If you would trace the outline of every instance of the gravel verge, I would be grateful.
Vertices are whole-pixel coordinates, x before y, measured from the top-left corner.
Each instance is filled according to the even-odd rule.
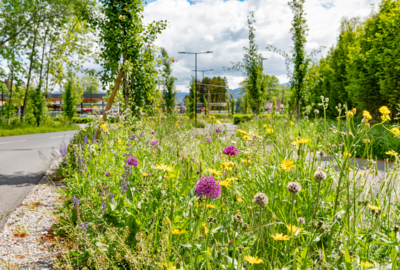
[[[52,259],[59,253],[53,243],[52,240],[54,236],[51,232],[52,227],[58,217],[54,215],[57,204],[61,204],[59,194],[57,191],[57,183],[53,183],[50,179],[54,179],[54,169],[58,167],[58,161],[55,161],[39,182],[16,209],[8,215],[7,221],[0,234],[0,269],[52,269]]]

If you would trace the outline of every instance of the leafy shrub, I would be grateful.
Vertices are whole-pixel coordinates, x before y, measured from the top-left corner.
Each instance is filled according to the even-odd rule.
[[[84,118],[74,117],[72,119],[72,123],[83,124],[89,123],[90,122],[90,118],[88,117]]]

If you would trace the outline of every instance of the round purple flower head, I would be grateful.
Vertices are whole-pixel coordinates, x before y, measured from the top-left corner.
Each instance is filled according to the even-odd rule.
[[[218,184],[220,183],[213,178],[215,177],[209,176],[205,176],[201,178],[200,178],[197,184],[196,185],[196,190],[195,188],[196,194],[197,196],[202,197],[204,196],[210,198],[216,198],[220,197],[221,193],[221,186]]]
[[[155,131],[153,130],[149,132],[152,134],[155,134]]]
[[[159,145],[159,142],[155,140],[153,140],[149,143],[153,146],[155,146]]]
[[[106,172],[105,175],[107,177],[111,176],[110,175],[110,172]]]
[[[222,130],[218,128],[214,131],[217,133],[220,133],[221,131]]]
[[[232,146],[230,146],[226,147],[223,151],[223,154],[230,156],[233,156],[238,155],[238,149],[236,147]]]
[[[210,143],[212,142],[212,141],[211,137],[206,137],[205,140]]]
[[[320,122],[324,120],[322,119],[321,117],[319,120]]]
[[[129,157],[126,162],[127,162],[128,165],[137,167],[138,166],[138,162],[136,158],[134,157]]]

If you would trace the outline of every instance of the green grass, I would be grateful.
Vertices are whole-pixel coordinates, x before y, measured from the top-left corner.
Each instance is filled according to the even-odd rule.
[[[53,127],[31,127],[33,126],[19,128],[11,129],[6,129],[2,128],[0,131],[0,137],[11,136],[21,135],[32,134],[44,133],[57,132],[62,131],[75,130],[79,129],[79,125],[63,125],[65,126]]]

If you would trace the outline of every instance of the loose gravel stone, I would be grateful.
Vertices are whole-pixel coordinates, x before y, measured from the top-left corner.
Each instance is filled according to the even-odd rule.
[[[56,209],[56,205],[60,203],[59,195],[56,189],[58,185],[48,180],[54,178],[50,169],[36,186],[32,190],[14,212],[10,213],[2,231],[0,233],[0,269],[52,269],[52,260],[59,252],[52,242],[47,241],[46,235],[51,233],[51,229],[56,219],[53,213]],[[52,167],[54,169],[54,163]]]

